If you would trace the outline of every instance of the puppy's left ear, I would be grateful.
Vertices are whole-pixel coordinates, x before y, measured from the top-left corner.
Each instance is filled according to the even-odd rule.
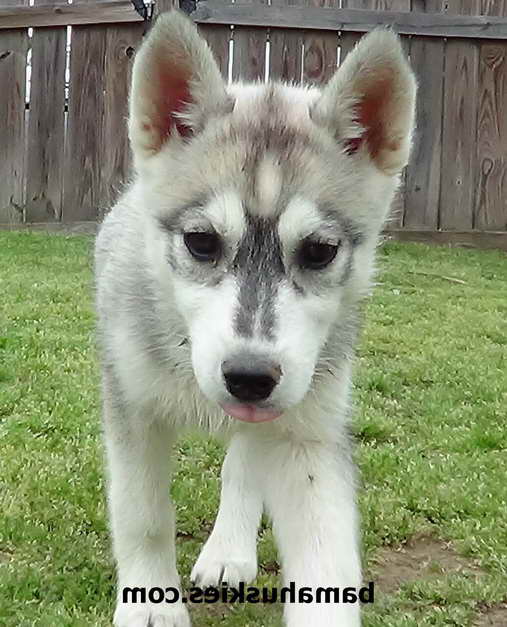
[[[136,164],[139,165],[160,151],[163,146],[179,137],[191,137],[202,128],[210,117],[226,113],[232,109],[233,103],[226,93],[226,86],[213,56],[205,41],[199,34],[196,27],[183,13],[173,10],[160,16],[137,54],[134,62],[130,100],[129,133]]]
[[[331,79],[310,112],[315,123],[328,128],[342,145],[348,154],[368,154],[376,166],[387,175],[395,175],[407,164],[409,155],[415,115],[416,80],[406,59],[399,39],[393,32],[386,30],[377,30],[362,38]]]

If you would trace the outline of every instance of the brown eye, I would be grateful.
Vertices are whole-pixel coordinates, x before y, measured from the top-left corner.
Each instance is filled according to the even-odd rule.
[[[203,262],[215,261],[219,258],[221,251],[221,244],[220,239],[216,233],[196,232],[189,232],[184,234],[184,242],[191,255],[197,260]]]
[[[303,242],[298,252],[298,263],[301,268],[318,270],[327,266],[335,259],[339,245],[335,245],[308,240]]]

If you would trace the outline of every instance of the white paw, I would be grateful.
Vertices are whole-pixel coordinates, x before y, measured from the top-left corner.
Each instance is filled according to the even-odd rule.
[[[218,543],[214,542],[210,538],[203,548],[199,557],[195,564],[191,574],[191,578],[195,585],[204,588],[208,586],[219,586],[223,583],[227,583],[229,587],[235,587],[241,582],[249,583],[256,577],[257,571],[257,562],[256,555],[243,555],[239,552],[234,552],[230,550],[220,550]]]
[[[190,617],[186,608],[181,602],[173,604],[164,603],[158,604],[130,604],[118,603],[113,622],[115,627],[191,627]]]

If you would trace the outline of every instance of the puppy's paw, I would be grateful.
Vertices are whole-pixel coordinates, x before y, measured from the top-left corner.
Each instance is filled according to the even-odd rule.
[[[191,627],[190,617],[186,608],[181,602],[173,604],[152,604],[148,603],[143,605],[118,603],[113,621],[114,627]]]
[[[195,585],[204,588],[208,586],[219,586],[223,583],[227,583],[231,587],[235,587],[241,582],[249,583],[256,577],[257,571],[257,563],[256,556],[251,557],[236,555],[227,558],[225,552],[222,558],[213,553],[215,552],[208,549],[208,545],[205,545],[191,573],[191,578]]]

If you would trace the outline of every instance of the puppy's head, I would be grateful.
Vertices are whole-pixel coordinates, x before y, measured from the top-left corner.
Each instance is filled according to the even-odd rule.
[[[396,35],[386,31],[375,31],[360,42],[322,91],[272,84],[226,86],[206,44],[190,21],[175,12],[161,16],[136,58],[133,75],[129,129],[141,193],[150,219],[149,259],[160,290],[167,291],[162,301],[174,300],[191,343],[193,371],[203,393],[235,417],[253,422],[271,419],[302,400],[320,374],[331,369],[338,358],[350,349],[350,320],[369,283],[376,241],[409,153],[414,117],[415,82]]]

